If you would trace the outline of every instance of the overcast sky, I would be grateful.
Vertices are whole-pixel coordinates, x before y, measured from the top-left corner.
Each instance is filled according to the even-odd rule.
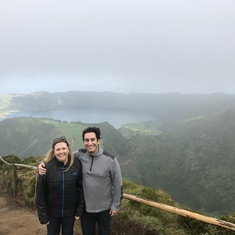
[[[235,0],[68,0],[0,0],[0,93],[29,93],[42,90],[50,92],[75,90],[88,91],[96,91],[158,93],[178,92],[185,93],[204,93],[223,92],[235,94]]]

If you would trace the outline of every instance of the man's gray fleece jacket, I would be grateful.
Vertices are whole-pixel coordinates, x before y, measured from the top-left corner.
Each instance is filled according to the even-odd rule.
[[[93,156],[86,151],[85,149],[81,149],[73,154],[74,156],[79,158],[82,164],[82,173],[83,186],[86,208],[87,213],[96,213],[110,209],[118,211],[120,207],[123,194],[123,189],[121,172],[119,164],[116,157],[99,147],[99,151],[97,155]]]

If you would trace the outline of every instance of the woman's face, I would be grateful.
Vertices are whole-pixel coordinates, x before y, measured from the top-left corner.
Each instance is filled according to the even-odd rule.
[[[65,165],[68,161],[69,149],[66,143],[62,142],[58,142],[60,143],[55,144],[54,149],[54,154],[58,161],[63,162]]]

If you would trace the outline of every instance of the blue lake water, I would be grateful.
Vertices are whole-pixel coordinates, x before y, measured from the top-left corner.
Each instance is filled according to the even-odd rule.
[[[148,121],[153,119],[154,118],[150,116],[145,114],[140,113],[120,112],[119,112],[99,110],[92,109],[94,110],[86,109],[79,110],[77,109],[68,109],[64,110],[59,110],[39,112],[15,112],[8,115],[4,118],[23,117],[48,118],[64,121],[71,122],[79,121],[83,123],[99,123],[104,122],[106,121],[112,125],[116,128],[122,127],[121,126],[121,125],[129,123],[139,123],[144,121]]]

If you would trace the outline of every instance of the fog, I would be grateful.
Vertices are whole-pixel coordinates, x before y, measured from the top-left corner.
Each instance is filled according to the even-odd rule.
[[[78,90],[85,91],[96,91],[158,93],[178,92],[185,93],[212,93],[216,92],[235,93],[235,44],[235,26],[235,1],[229,0],[199,0],[195,1],[189,0],[139,0],[99,1],[89,0],[53,1],[11,0],[0,2],[0,29],[1,33],[0,56],[0,93],[29,93],[37,91],[46,91],[50,92]]]

